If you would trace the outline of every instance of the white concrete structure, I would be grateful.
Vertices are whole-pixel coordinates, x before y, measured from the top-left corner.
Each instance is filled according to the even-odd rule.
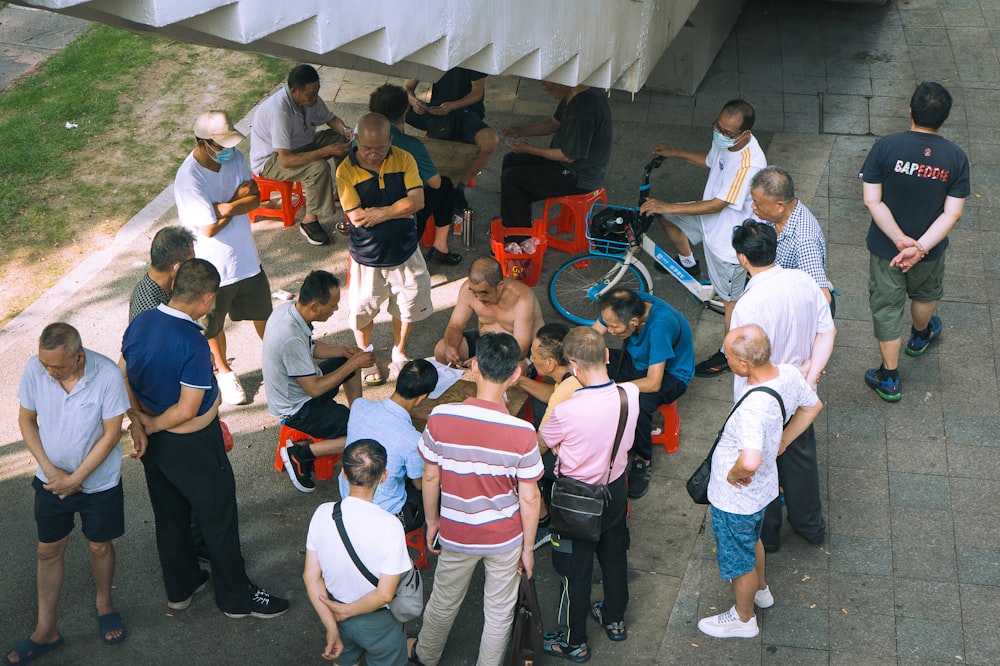
[[[699,0],[406,0],[79,0],[12,0],[17,3],[189,42],[231,49],[257,52],[311,63],[432,80],[448,68],[463,66],[492,74],[510,74],[572,85],[581,84],[638,92],[669,45],[684,26]],[[688,82],[675,88],[691,88],[690,75],[686,75]],[[710,63],[716,53],[701,57]],[[713,0],[703,0],[703,5],[713,6]]]

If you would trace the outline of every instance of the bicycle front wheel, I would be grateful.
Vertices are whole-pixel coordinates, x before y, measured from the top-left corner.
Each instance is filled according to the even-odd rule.
[[[598,300],[601,294],[610,284],[617,288],[626,288],[638,292],[648,292],[648,287],[644,278],[634,265],[624,266],[624,262],[619,258],[587,253],[572,256],[557,269],[552,278],[548,290],[550,301],[558,313],[567,319],[579,325],[590,325],[599,317]],[[614,282],[620,272],[622,276]]]

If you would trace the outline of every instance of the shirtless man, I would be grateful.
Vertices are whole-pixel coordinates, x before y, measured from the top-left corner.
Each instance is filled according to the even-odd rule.
[[[518,280],[504,280],[500,264],[491,258],[479,258],[472,263],[465,288],[461,289],[458,299],[443,337],[435,346],[435,359],[442,363],[467,365],[468,360],[475,356],[476,341],[480,335],[491,332],[504,332],[513,336],[520,346],[522,360],[529,353],[534,335],[544,323],[539,302],[530,288]],[[478,329],[471,331],[464,330],[474,313],[478,319]]]

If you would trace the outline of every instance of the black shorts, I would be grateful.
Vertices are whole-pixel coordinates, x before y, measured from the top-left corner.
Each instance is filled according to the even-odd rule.
[[[38,541],[42,543],[54,543],[66,537],[75,527],[74,514],[80,513],[83,534],[89,541],[97,543],[107,542],[122,536],[125,530],[123,487],[120,480],[116,487],[96,493],[84,493],[80,492],[62,499],[44,488],[43,482],[35,476],[31,482],[35,490],[34,514],[38,533]]]
[[[469,352],[468,358],[473,358],[476,354],[476,348],[477,342],[480,337],[479,329],[474,329],[463,332],[463,337],[467,344]]]
[[[475,144],[475,136],[480,130],[490,128],[479,115],[467,109],[460,109],[444,116],[436,116],[428,113],[422,114],[416,114],[411,110],[407,112],[406,121],[410,125],[427,133],[428,138],[446,140],[460,141],[469,144]]]
[[[301,407],[297,413],[285,419],[286,425],[314,437],[324,439],[331,439],[346,436],[349,413],[349,409],[334,400],[341,386],[337,386],[318,397],[311,399]],[[340,367],[346,362],[347,358],[331,358],[320,362],[319,366],[324,375],[331,373]],[[355,377],[353,372],[345,380]]]

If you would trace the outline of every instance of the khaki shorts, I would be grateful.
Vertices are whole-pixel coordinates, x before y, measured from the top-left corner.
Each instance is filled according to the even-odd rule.
[[[943,278],[945,266],[944,254],[940,259],[933,261],[920,261],[906,273],[895,267],[890,267],[890,260],[871,254],[870,258],[869,297],[875,337],[879,342],[886,342],[898,339],[901,335],[904,317],[906,298],[919,302],[936,302],[943,297]]]
[[[433,311],[430,295],[431,291],[431,282],[423,256],[418,248],[404,263],[391,267],[372,267],[363,265],[351,260],[348,278],[349,286],[348,291],[349,307],[348,322],[352,329],[359,330],[371,324],[380,311],[382,304],[388,301],[387,311],[393,317],[405,322],[418,322],[428,317]]]
[[[727,262],[722,260],[717,257],[705,247],[704,251],[705,263],[708,276],[719,298],[724,301],[736,301],[743,293],[747,279],[747,273],[740,265]],[[683,231],[692,245],[702,244],[703,234],[701,216],[666,215],[665,218]]]
[[[257,275],[219,288],[213,308],[199,321],[205,327],[204,334],[206,338],[214,338],[223,330],[226,315],[233,321],[251,320],[256,321],[266,321],[272,311],[269,282],[263,268]]]

